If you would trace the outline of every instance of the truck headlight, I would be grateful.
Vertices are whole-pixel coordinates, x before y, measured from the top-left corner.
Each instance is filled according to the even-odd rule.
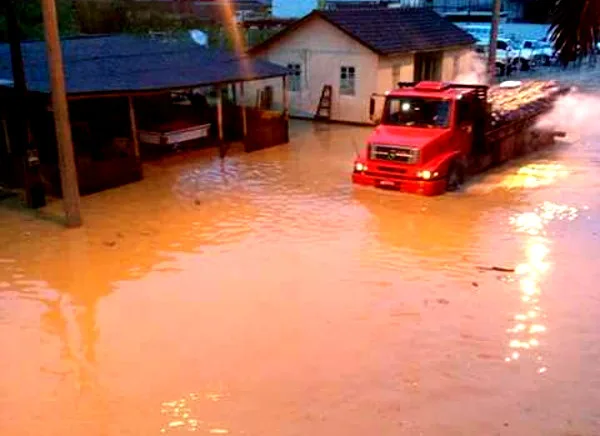
[[[359,162],[355,164],[355,170],[360,172],[365,171],[368,169],[367,165],[364,164]]]
[[[425,180],[429,180],[438,176],[440,174],[437,172],[433,172],[426,170],[425,170],[417,173],[417,176]]]

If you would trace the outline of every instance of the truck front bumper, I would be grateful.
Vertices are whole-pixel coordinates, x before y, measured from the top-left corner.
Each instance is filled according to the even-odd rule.
[[[376,174],[369,174],[365,172],[359,172],[355,171],[352,175],[352,183],[368,186],[373,186],[379,188],[390,189],[408,193],[430,196],[440,195],[446,192],[446,179],[421,180],[395,177],[391,178],[384,175]]]

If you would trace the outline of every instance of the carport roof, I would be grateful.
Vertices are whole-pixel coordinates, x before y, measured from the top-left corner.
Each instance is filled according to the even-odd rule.
[[[221,50],[199,46],[189,38],[178,38],[159,36],[140,36],[120,34],[71,38],[61,40],[67,93],[71,95],[99,94],[131,94],[160,90],[177,89],[262,79],[287,75],[286,69],[271,63],[251,58],[244,54],[240,56]],[[44,41],[22,42],[22,48],[28,91],[50,93],[46,47]],[[12,69],[9,44],[0,44],[0,86],[12,87]]]

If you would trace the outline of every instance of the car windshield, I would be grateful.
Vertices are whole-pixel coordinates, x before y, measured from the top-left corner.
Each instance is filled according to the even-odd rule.
[[[523,45],[523,48],[528,49],[530,49],[534,47],[534,46],[533,42],[529,41],[525,41]]]
[[[450,103],[439,99],[430,99],[414,97],[389,97],[384,110],[384,124],[403,126],[408,126],[434,128],[445,128],[449,126]]]
[[[508,46],[506,42],[502,41],[497,41],[497,49],[502,50],[506,50]]]

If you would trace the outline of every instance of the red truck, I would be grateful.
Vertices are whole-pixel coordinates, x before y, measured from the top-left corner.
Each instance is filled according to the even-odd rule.
[[[367,145],[358,155],[354,163],[352,178],[354,183],[432,196],[459,189],[467,176],[478,173],[509,160],[553,143],[556,136],[563,136],[558,132],[536,126],[540,117],[551,110],[556,99],[569,90],[559,86],[554,82],[508,82],[495,87],[423,81],[418,83],[399,82],[398,88],[381,96],[385,98],[380,122],[369,137]],[[372,95],[370,105],[370,115],[373,120],[376,95]]]

